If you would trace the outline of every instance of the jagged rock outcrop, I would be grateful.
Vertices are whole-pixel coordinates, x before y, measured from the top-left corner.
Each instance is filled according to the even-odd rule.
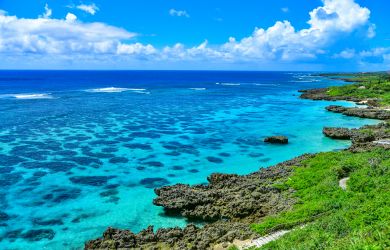
[[[301,94],[300,98],[304,99],[317,100],[338,101],[351,101],[356,103],[361,104],[367,105],[371,107],[376,107],[380,106],[380,102],[381,101],[376,98],[362,98],[347,96],[330,96],[328,93],[329,89],[327,88],[320,88],[316,89],[302,90],[299,91]]]
[[[318,89],[300,90],[299,91],[301,94],[300,98],[304,99],[317,100],[327,100],[329,101],[346,100],[348,101],[359,102],[364,100],[360,98],[341,96],[332,96],[328,95],[328,88],[316,88]]]
[[[193,225],[189,225],[183,229],[177,228],[158,229],[155,233],[152,226],[135,235],[132,231],[108,228],[101,238],[89,241],[85,245],[85,249],[192,249],[196,250],[211,249],[213,245],[225,242],[231,242],[235,239],[243,240],[255,237],[255,233],[250,229],[249,224],[255,221],[259,221],[262,217],[288,209],[294,204],[295,200],[292,196],[294,190],[281,190],[273,185],[287,179],[292,170],[291,166],[299,165],[301,161],[312,156],[307,154],[248,175],[213,174],[208,178],[209,184],[192,186],[180,184],[159,188],[155,190],[158,197],[154,200],[154,204],[164,207],[167,213],[178,213],[190,219],[200,219],[208,221],[213,221],[203,227],[197,227]]]
[[[103,237],[95,240],[88,241],[85,245],[85,249],[170,249],[181,250],[186,249],[197,250],[210,249],[215,244],[226,242],[231,242],[236,239],[242,240],[255,237],[257,235],[244,223],[228,223],[220,222],[206,225],[203,227],[198,227],[192,224],[187,225],[184,229],[178,227],[172,228],[165,228],[154,231],[153,227],[151,226],[137,234],[135,234],[128,230],[122,230],[111,228],[109,228],[104,232]]]
[[[265,169],[255,173],[245,176],[221,174],[212,174],[208,179],[210,185],[197,185],[193,186],[180,184],[160,188],[155,190],[158,196],[153,202],[155,205],[164,207],[166,213],[178,213],[185,217],[191,219],[207,221],[216,221],[221,219],[233,221],[251,216],[259,217],[285,209],[291,205],[292,201],[286,199],[282,193],[276,188],[271,185],[274,181],[287,176],[291,170],[281,167],[274,167],[276,168]]]
[[[390,111],[384,109],[376,108],[365,108],[345,107],[337,105],[331,105],[325,108],[330,112],[341,113],[345,115],[363,118],[376,119],[385,120],[390,119]]]
[[[352,136],[351,130],[346,128],[340,128],[326,127],[324,128],[323,129],[323,133],[324,135],[333,139],[338,139],[347,140],[351,139],[351,134]]]
[[[268,143],[277,144],[288,144],[288,137],[284,136],[269,136],[264,139],[264,142]]]

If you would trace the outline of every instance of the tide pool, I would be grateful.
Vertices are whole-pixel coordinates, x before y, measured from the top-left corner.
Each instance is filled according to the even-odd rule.
[[[205,183],[208,175],[214,172],[246,174],[302,154],[343,149],[349,146],[349,142],[328,139],[321,134],[324,126],[360,127],[377,121],[344,116],[328,112],[324,108],[329,104],[354,105],[347,102],[335,102],[300,100],[297,90],[344,84],[339,81],[333,81],[306,73],[288,72],[229,72],[185,71],[0,71],[0,249],[82,249],[86,240],[100,237],[108,226],[129,229],[136,232],[150,225],[157,227],[185,226],[187,222],[183,218],[165,216],[161,208],[152,205],[155,187],[178,183]],[[270,145],[263,143],[263,137],[279,134],[289,136],[289,145]]]

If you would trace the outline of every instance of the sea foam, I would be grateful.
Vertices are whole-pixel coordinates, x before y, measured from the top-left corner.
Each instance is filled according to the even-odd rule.
[[[216,83],[224,86],[238,86],[242,84],[239,83]]]
[[[46,93],[22,93],[20,94],[8,94],[0,95],[0,98],[5,98],[18,99],[22,99],[26,100],[31,99],[51,99],[55,98],[50,94]]]
[[[206,88],[188,88],[191,90],[201,91],[206,90]]]
[[[118,93],[128,91],[132,91],[138,93],[142,92],[143,93],[147,93],[142,91],[146,90],[147,89],[135,88],[123,88],[111,87],[108,87],[104,88],[98,88],[85,90],[88,92],[99,93]]]

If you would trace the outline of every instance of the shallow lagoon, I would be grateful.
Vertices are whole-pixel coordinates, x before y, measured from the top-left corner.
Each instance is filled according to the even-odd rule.
[[[321,134],[323,126],[357,127],[377,122],[325,112],[324,107],[332,102],[299,100],[297,90],[339,84],[343,83],[312,76],[306,73],[270,72],[220,72],[102,71],[98,72],[24,71],[2,71],[0,75],[0,211],[0,249],[81,249],[85,240],[98,237],[109,225],[138,231],[151,224],[157,227],[182,226],[187,222],[183,219],[163,216],[162,209],[152,205],[153,188],[163,185],[178,183],[204,183],[211,172],[237,173],[245,174],[304,153],[335,150],[347,147],[349,142],[330,140]],[[284,146],[263,144],[262,137],[276,134],[288,135],[291,143]],[[348,106],[352,103],[338,102]]]

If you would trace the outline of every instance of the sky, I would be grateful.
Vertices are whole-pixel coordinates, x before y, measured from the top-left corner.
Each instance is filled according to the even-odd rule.
[[[0,69],[78,69],[195,70],[271,70],[294,71],[369,71],[390,70],[390,28],[388,15],[390,7],[389,0],[190,0],[33,0],[0,0]]]

